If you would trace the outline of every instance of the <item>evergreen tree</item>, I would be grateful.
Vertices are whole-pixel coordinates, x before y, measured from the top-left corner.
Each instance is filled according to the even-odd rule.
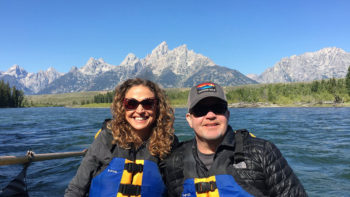
[[[3,107],[8,107],[10,106],[11,92],[10,86],[9,83],[6,83],[4,86],[3,92],[4,98],[4,103]]]
[[[11,89],[9,83],[4,84],[6,83],[2,80],[0,82],[0,107],[22,107],[22,105],[24,97],[23,91],[19,90],[18,91],[14,85]]]
[[[345,81],[347,92],[349,96],[350,94],[350,67],[349,65],[348,70]]]
[[[5,94],[5,90],[4,92],[5,88],[5,84],[3,80],[1,80],[0,83],[0,107],[2,107],[6,106],[7,102],[6,104]]]
[[[334,94],[336,89],[336,84],[337,86],[336,81],[336,79],[335,78],[331,78],[328,82],[328,89],[327,89],[329,93]]]
[[[316,80],[317,81],[313,81],[311,87],[311,91],[314,92],[318,92],[320,84],[320,82]]]
[[[18,107],[16,106],[17,102],[17,97],[16,92],[17,94],[15,86],[13,86],[11,92],[10,100],[9,105],[11,107]]]
[[[16,97],[17,95],[16,100],[16,107],[23,107],[24,103],[23,100],[24,102],[24,94],[22,90],[16,90]]]

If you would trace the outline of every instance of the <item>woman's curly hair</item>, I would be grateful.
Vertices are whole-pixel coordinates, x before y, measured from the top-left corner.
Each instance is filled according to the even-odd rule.
[[[173,109],[169,105],[165,91],[152,81],[138,78],[133,79],[129,79],[120,85],[116,87],[115,94],[111,109],[113,118],[109,127],[111,127],[113,135],[113,144],[117,143],[121,147],[126,149],[130,149],[132,145],[136,148],[140,147],[143,143],[143,140],[135,133],[130,125],[125,118],[125,109],[123,105],[123,101],[125,97],[126,93],[131,87],[141,85],[147,87],[154,93],[157,100],[156,115],[156,119],[152,126],[153,126],[151,134],[149,138],[149,146],[148,148],[151,155],[158,157],[162,159],[171,152],[171,147],[174,137],[174,130],[173,126],[174,118],[174,113]]]

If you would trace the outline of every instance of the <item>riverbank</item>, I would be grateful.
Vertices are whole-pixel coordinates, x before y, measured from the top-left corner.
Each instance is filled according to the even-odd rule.
[[[350,96],[346,88],[344,79],[332,79],[326,80],[309,82],[287,83],[249,85],[230,87],[224,87],[228,103],[231,108],[250,108],[273,107],[350,107]],[[25,107],[43,107],[47,106],[52,107],[59,106],[68,107],[107,108],[111,107],[109,103],[97,103],[100,102],[111,102],[113,95],[111,92],[103,91],[96,91],[94,92],[79,92],[59,94],[41,95],[29,95],[25,97]],[[172,107],[186,107],[189,88],[169,88],[165,90]]]
[[[319,103],[303,103],[283,104],[277,104],[265,102],[249,103],[245,102],[233,103],[229,103],[228,106],[230,108],[265,108],[286,107],[350,107],[350,102],[342,103],[329,102],[331,101],[327,102]],[[73,108],[110,108],[112,104],[108,103],[90,103],[92,104],[64,106],[66,107]],[[184,104],[180,104],[175,105],[172,105],[172,107],[177,108],[186,108],[188,107]]]
[[[302,103],[284,104],[277,104],[265,102],[249,103],[244,102],[240,102],[238,103],[229,103],[228,107],[231,108],[264,108],[283,107],[350,107],[350,102],[342,103],[329,102],[317,103]]]

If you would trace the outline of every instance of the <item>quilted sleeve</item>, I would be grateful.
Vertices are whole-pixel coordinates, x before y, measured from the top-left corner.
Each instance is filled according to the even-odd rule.
[[[267,189],[269,193],[269,196],[287,196],[291,197],[292,196],[303,197],[307,195],[301,183],[283,156],[278,148],[273,144],[267,141],[266,140],[264,151],[265,158],[263,163],[265,167],[266,183]]]

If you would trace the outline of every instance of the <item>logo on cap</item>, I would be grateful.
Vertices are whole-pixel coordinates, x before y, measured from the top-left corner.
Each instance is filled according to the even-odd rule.
[[[196,86],[197,90],[197,94],[200,94],[204,92],[216,92],[216,87],[214,83],[202,83]]]

